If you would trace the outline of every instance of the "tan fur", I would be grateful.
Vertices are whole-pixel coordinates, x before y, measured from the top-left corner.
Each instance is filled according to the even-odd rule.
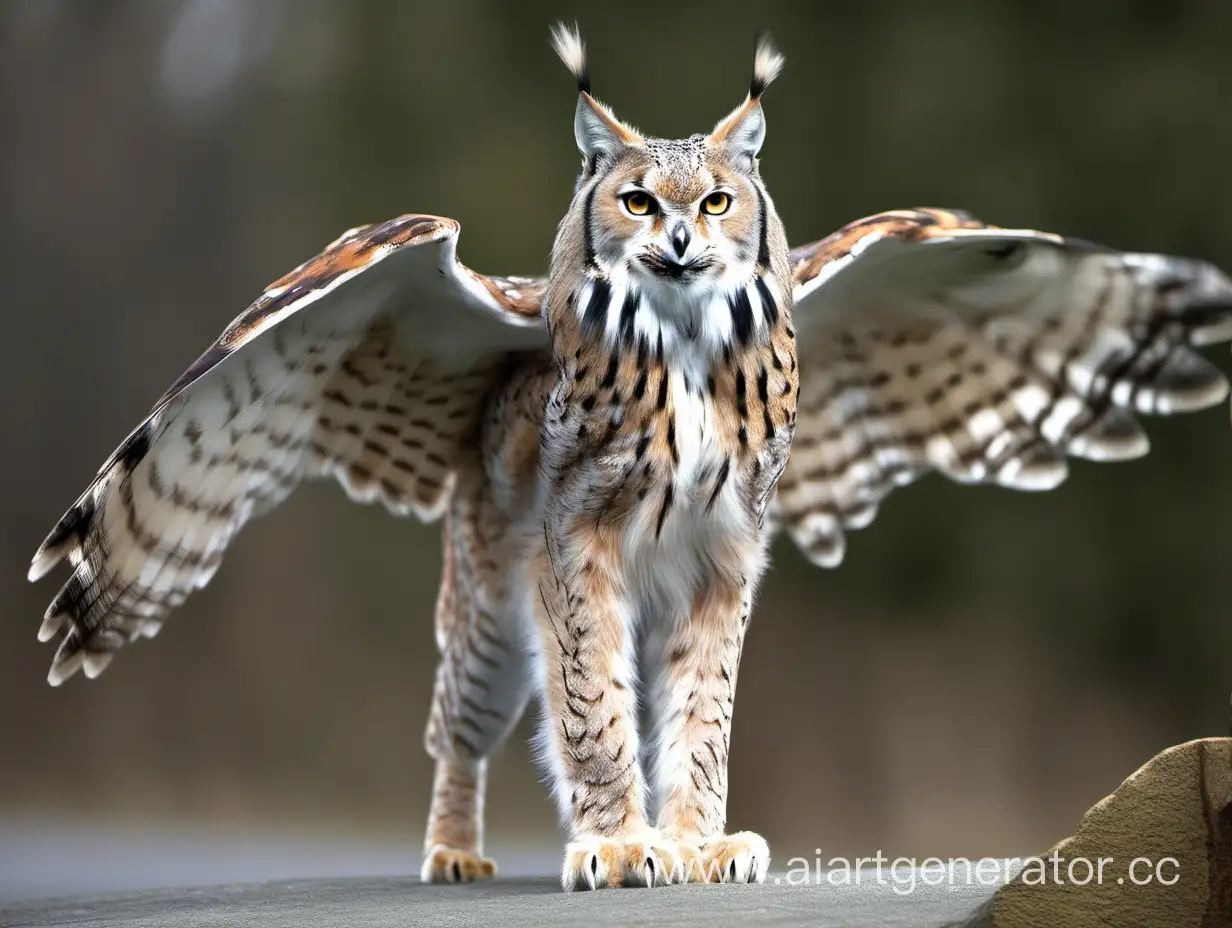
[[[637,130],[628,126],[615,117],[611,110],[588,93],[584,92],[580,96],[582,101],[620,142],[629,145],[636,144],[644,140]]]
[[[951,210],[897,211],[859,221],[790,254],[768,196],[763,247],[751,131],[733,125],[742,142],[640,140],[588,167],[559,233],[549,281],[478,276],[455,260],[456,222],[414,215],[352,230],[269,289],[189,368],[105,464],[36,553],[29,578],[38,579],[66,559],[73,572],[45,615],[39,638],[60,641],[48,680],[98,675],[125,644],[158,631],[166,615],[213,575],[229,542],[250,517],[279,503],[304,476],[334,474],[352,496],[426,519],[446,515],[435,635],[441,655],[425,742],[436,765],[422,876],[429,882],[467,882],[496,874],[483,852],[483,797],[490,756],[517,721],[535,684],[543,679],[545,755],[569,833],[561,882],[569,888],[764,879],[770,848],[753,832],[726,833],[727,764],[739,657],[772,523],[780,521],[810,558],[832,566],[842,557],[845,531],[866,525],[890,490],[934,469],[956,480],[1040,489],[1064,479],[1066,454],[1110,461],[1141,455],[1148,443],[1133,414],[1187,412],[1227,398],[1225,377],[1191,349],[1232,338],[1232,280],[1198,260],[1122,253],[1029,230],[998,230]],[[623,183],[636,181],[674,211],[669,221],[724,253],[710,268],[732,296],[764,283],[778,312],[737,315],[737,303],[649,308],[673,348],[583,317],[580,294],[633,260],[620,247],[640,231],[616,199]],[[714,183],[735,195],[728,215],[709,219],[689,211]],[[648,224],[660,252],[672,230],[667,216]],[[638,285],[674,271],[651,261]],[[641,732],[634,711],[639,701],[650,716]]]
[[[710,583],[696,594],[691,620],[678,626],[666,641],[667,671],[664,690],[687,694],[684,703],[672,707],[665,733],[669,750],[679,751],[691,757],[693,770],[707,788],[691,788],[693,784],[673,784],[666,795],[659,819],[664,832],[677,839],[699,841],[722,833],[726,820],[727,766],[739,655],[751,607],[751,589],[738,568],[738,559],[725,570],[717,571]]]
[[[716,145],[726,143],[734,130],[750,116],[755,108],[760,108],[760,99],[750,98],[734,110],[717,125],[710,135],[710,141]]]
[[[77,572],[49,612],[48,637],[62,634],[53,683],[81,668],[93,676],[127,639],[154,631],[166,612],[210,577],[229,539],[250,515],[279,501],[304,476],[334,474],[353,497],[428,519],[444,515],[442,579],[435,618],[439,662],[424,743],[436,764],[422,875],[427,881],[466,882],[495,875],[483,851],[483,804],[489,757],[517,722],[537,684],[544,708],[543,750],[569,836],[561,882],[568,888],[764,878],[770,851],[755,833],[725,834],[728,754],[739,657],[769,535],[765,517],[794,435],[798,381],[786,236],[756,170],[764,123],[756,92],[712,135],[674,141],[642,137],[590,96],[581,39],[561,29],[556,44],[581,86],[574,133],[586,159],[578,190],[555,243],[548,282],[479,276],[456,261],[456,222],[414,215],[351,231],[270,288],[177,383],[56,528],[35,559],[35,575],[68,556]],[[631,185],[654,197],[662,215],[633,218],[620,199]],[[782,61],[763,44],[753,86],[771,81]],[[722,216],[706,214],[700,203],[720,190],[733,201]],[[370,287],[343,288],[361,271]],[[533,316],[541,304],[550,344]],[[649,710],[646,730],[639,730],[639,703]]]
[[[548,508],[540,550],[531,569],[539,591],[537,614],[547,687],[549,748],[567,795],[567,823],[572,836],[563,871],[566,887],[594,885],[600,872],[607,884],[649,882],[656,871],[640,854],[671,863],[674,880],[727,877],[752,878],[768,864],[768,851],[758,837],[725,839],[727,756],[737,665],[754,589],[765,559],[761,518],[785,459],[794,423],[798,375],[787,295],[790,289],[785,236],[766,196],[770,278],[781,305],[773,324],[748,344],[734,344],[711,363],[702,385],[714,415],[710,436],[726,457],[721,469],[704,473],[695,489],[674,485],[683,423],[669,384],[674,365],[649,344],[618,346],[582,327],[587,225],[595,248],[603,252],[637,230],[642,222],[623,214],[618,194],[627,184],[638,184],[666,207],[691,208],[719,184],[735,194],[725,217],[694,216],[694,235],[728,237],[756,254],[760,199],[750,178],[728,165],[725,145],[706,141],[675,155],[636,145],[626,147],[589,190],[583,185],[557,235],[545,305],[558,377],[543,426],[548,455],[542,465]],[[652,623],[647,667],[663,665],[657,681],[636,681],[656,715],[655,730],[638,733],[632,662],[635,579],[626,560],[629,541],[637,532],[661,530],[679,511],[705,511],[728,479],[743,502],[747,529],[714,542],[706,556],[710,567],[685,615],[643,617]],[[647,822],[646,792],[656,787],[640,769],[641,738],[662,746],[659,766],[679,771],[662,800],[654,829]],[[660,219],[653,219],[652,233],[664,232]]]

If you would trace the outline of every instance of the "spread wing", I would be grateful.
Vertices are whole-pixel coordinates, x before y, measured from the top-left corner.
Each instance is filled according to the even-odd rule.
[[[306,476],[334,475],[356,501],[382,501],[392,512],[433,519],[449,499],[454,464],[482,407],[482,399],[513,353],[547,346],[539,304],[544,285],[540,280],[484,277],[459,264],[454,251],[460,225],[449,218],[410,214],[384,223],[355,228],[268,288],[176,382],[109,459],[37,551],[28,576],[35,581],[67,557],[73,572],[46,613],[39,638],[60,640],[48,679],[54,686],[82,667],[89,678],[98,675],[124,643],[156,634],[168,613],[212,577],[230,540],[249,518],[277,504]]]
[[[776,492],[777,514],[811,561],[829,567],[842,561],[846,530],[866,526],[889,491],[933,470],[965,483],[993,483],[1027,491],[1053,488],[1067,476],[1066,455],[1095,460],[1121,460],[1145,455],[1149,445],[1134,413],[1169,414],[1201,409],[1223,401],[1229,389],[1222,373],[1192,348],[1232,338],[1232,281],[1208,264],[1188,259],[1125,253],[1036,231],[997,229],[956,211],[914,210],[875,215],[792,252],[800,374],[798,417],[791,457]]]

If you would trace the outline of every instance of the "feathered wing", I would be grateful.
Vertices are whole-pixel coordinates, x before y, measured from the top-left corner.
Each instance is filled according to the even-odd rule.
[[[813,563],[832,567],[843,559],[846,530],[868,525],[888,492],[932,470],[965,483],[994,483],[1017,489],[1050,489],[1066,478],[1066,455],[1096,460],[1121,460],[1145,455],[1149,445],[1134,413],[1170,414],[1206,408],[1223,400],[1229,389],[1221,372],[1191,348],[1232,339],[1232,282],[1214,267],[1192,259],[1125,253],[1036,231],[997,229],[956,211],[910,210],[871,216],[792,253],[800,374],[798,416],[791,458],[778,486],[775,509],[785,528]]]
[[[335,475],[352,498],[429,520],[440,514],[450,493],[454,460],[511,352],[538,350],[548,343],[539,308],[542,280],[484,277],[456,261],[457,222],[440,216],[406,215],[385,223],[355,228],[267,289],[178,380],[102,467],[85,492],[55,527],[34,557],[29,576],[36,581],[66,557],[74,570],[46,613],[39,638],[60,640],[48,680],[56,685],[81,668],[93,678],[125,642],[155,634],[170,611],[211,579],[230,540],[250,517],[280,503],[304,476]]]

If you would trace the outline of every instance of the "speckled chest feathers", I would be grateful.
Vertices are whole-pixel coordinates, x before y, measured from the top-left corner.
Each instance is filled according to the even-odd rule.
[[[558,376],[542,430],[549,499],[584,518],[618,527],[629,543],[695,545],[707,538],[722,546],[753,543],[776,480],[785,465],[794,429],[797,377],[786,239],[757,171],[755,156],[762,131],[760,105],[736,113],[712,135],[677,141],[647,139],[585,111],[591,104],[582,100],[577,139],[586,157],[572,206],[559,228],[545,306]]]
[[[766,127],[760,98],[784,65],[768,36],[757,39],[747,97],[708,134],[675,141],[643,137],[593,97],[581,34],[558,24],[551,41],[578,84],[574,131],[583,166],[554,245],[548,279],[483,276],[457,260],[458,222],[418,213],[351,230],[268,288],[185,372],[101,468],[37,550],[28,576],[35,581],[65,561],[72,571],[42,618],[39,640],[58,642],[48,682],[99,675],[122,647],[158,632],[166,616],[211,579],[235,533],[309,477],[335,476],[352,499],[443,524],[442,571],[435,621],[439,660],[424,745],[436,763],[421,875],[426,882],[465,883],[497,874],[483,847],[484,794],[493,755],[534,697],[542,712],[537,747],[568,835],[559,876],[565,890],[765,881],[772,858],[763,836],[727,826],[728,765],[739,664],[770,537],[780,525],[816,565],[837,566],[850,531],[868,525],[891,490],[933,471],[960,483],[1047,490],[1066,478],[1068,456],[1108,461],[1140,457],[1149,445],[1135,414],[1192,412],[1227,399],[1227,378],[1193,349],[1232,339],[1232,278],[1200,260],[1122,252],[1040,231],[991,227],[958,210],[898,210],[860,220],[791,253],[758,167]]]

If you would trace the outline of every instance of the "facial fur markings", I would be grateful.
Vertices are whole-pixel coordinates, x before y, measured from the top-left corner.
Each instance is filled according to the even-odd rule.
[[[615,333],[616,339],[626,347],[636,347],[640,356],[649,350],[648,333],[656,333],[659,355],[663,353],[664,335],[674,351],[688,351],[675,348],[678,343],[697,340],[706,330],[706,310],[691,313],[682,318],[660,314],[633,284],[625,282],[623,296],[607,274],[597,271],[589,277],[575,302],[584,334],[587,338],[596,338],[601,333]],[[722,351],[729,352],[734,346],[749,347],[758,335],[764,335],[779,322],[778,305],[764,276],[758,273],[748,284],[735,288],[723,299],[730,317],[730,336],[722,337]]]
[[[730,881],[763,881],[770,848],[751,832],[725,836],[728,753],[736,670],[769,535],[781,524],[815,564],[833,566],[843,557],[846,530],[867,525],[887,492],[931,470],[956,480],[1043,490],[1066,476],[1065,455],[1120,460],[1146,452],[1133,412],[1184,412],[1225,400],[1225,376],[1188,348],[1232,339],[1232,281],[1209,265],[1185,259],[1119,253],[1032,231],[994,230],[953,211],[900,211],[860,221],[792,254],[756,164],[765,127],[758,98],[783,63],[768,43],[758,45],[749,97],[708,136],[677,142],[643,139],[592,98],[581,37],[559,28],[556,47],[579,81],[576,137],[594,184],[640,176],[651,194],[708,189],[715,174],[732,181],[734,215],[714,231],[715,262],[700,269],[663,225],[637,233],[581,179],[557,237],[548,281],[478,276],[456,262],[454,221],[418,215],[353,230],[269,288],[177,382],[106,464],[38,550],[28,576],[35,581],[65,559],[73,571],[38,631],[41,641],[60,637],[48,682],[99,674],[123,644],[155,633],[168,612],[210,579],[228,543],[252,513],[276,504],[304,477],[337,476],[352,498],[430,520],[447,511],[435,637],[441,653],[426,744],[437,765],[422,878],[460,882],[495,866],[480,858],[485,762],[535,694],[544,707],[543,756],[571,838],[562,872],[565,889],[614,885],[647,865],[644,836],[658,830]],[[896,252],[996,264],[1004,284],[980,275],[976,311],[962,274],[936,289],[875,262]],[[520,329],[542,317],[547,331],[497,337],[477,315],[459,330],[455,318],[478,300]],[[687,261],[697,274],[641,273],[650,249]],[[791,314],[809,328],[799,370]],[[589,331],[583,322],[601,272],[606,278]],[[371,318],[387,282],[398,300]],[[948,324],[910,304],[927,295]],[[792,445],[802,372],[801,438]],[[949,238],[957,253],[915,245]],[[776,491],[776,519],[763,518]]]

